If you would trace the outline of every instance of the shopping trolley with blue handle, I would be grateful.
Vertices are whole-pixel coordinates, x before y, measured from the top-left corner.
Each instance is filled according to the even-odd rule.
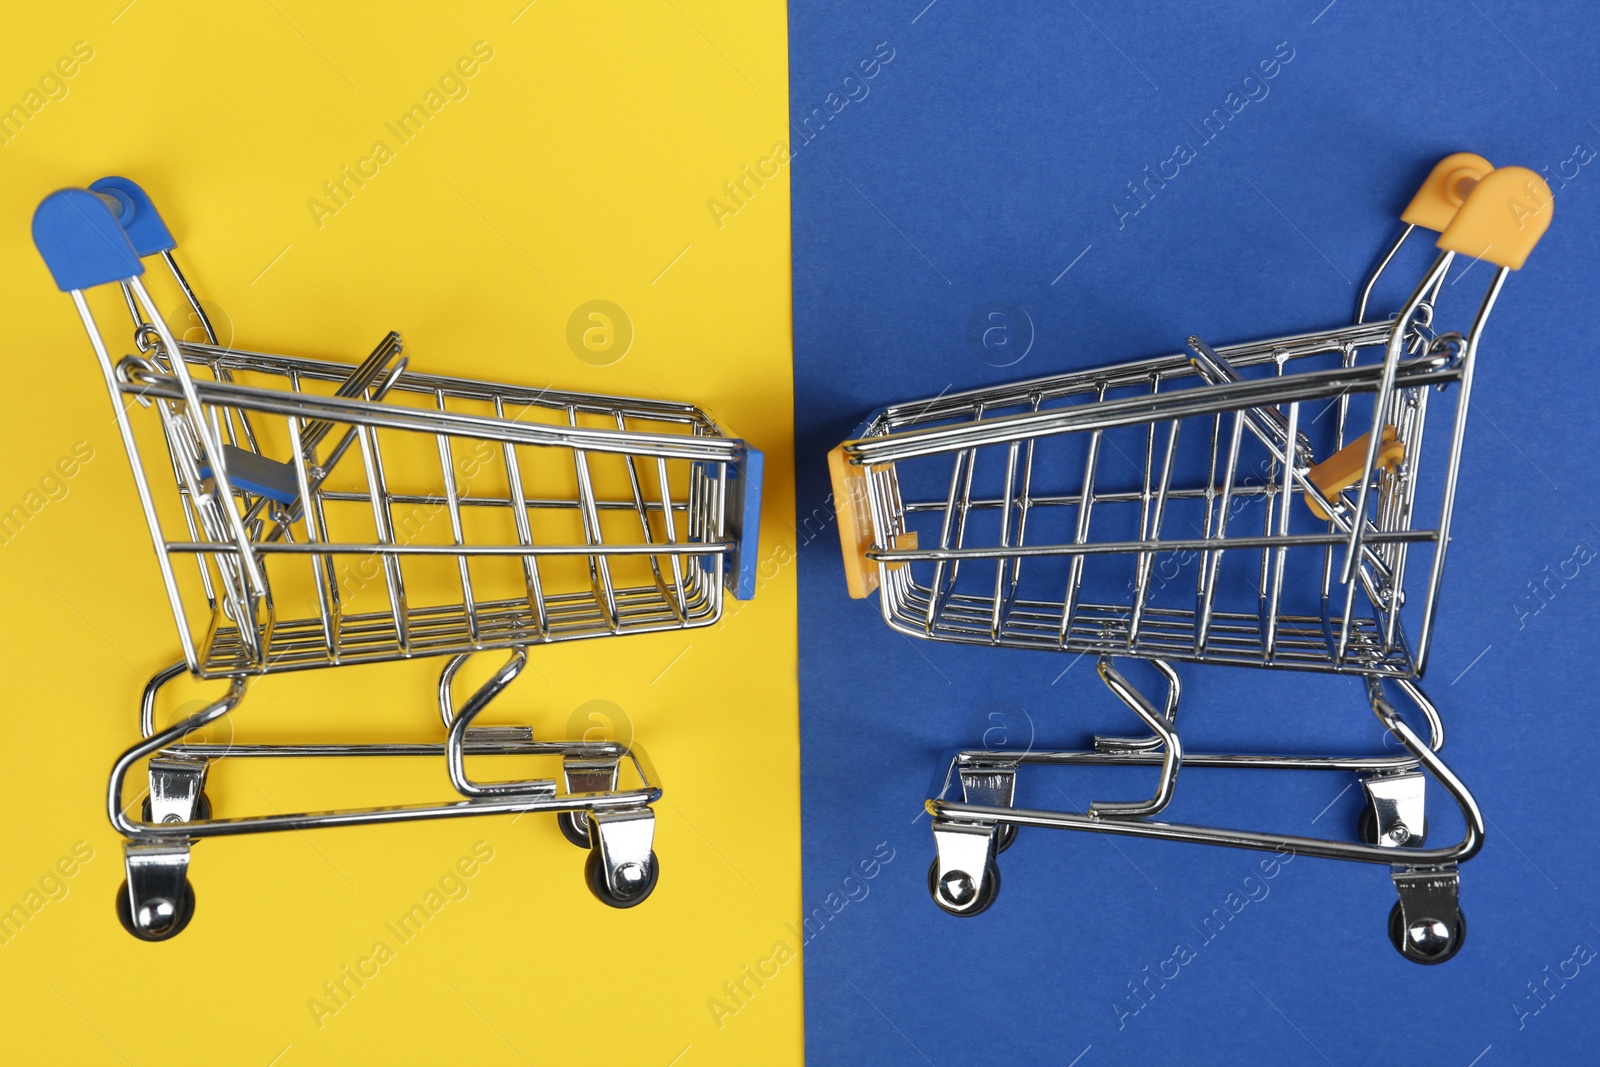
[[[594,896],[613,907],[632,907],[647,898],[658,880],[652,805],[663,794],[644,752],[629,740],[536,740],[530,727],[472,725],[525,666],[530,645],[711,626],[721,618],[725,594],[753,596],[762,456],[692,404],[531,388],[411,371],[393,332],[359,365],[225,348],[172,254],[176,243],[146,194],[134,182],[114,177],[46,196],[33,218],[33,239],[60,289],[70,294],[98,357],[182,645],[183,659],[151,677],[141,703],[141,739],[115,762],[107,794],[111,823],[126,836],[127,881],[116,901],[125,928],[143,940],[169,939],[189,923],[196,899],[187,873],[192,843],[237,834],[517,812],[553,812],[568,839],[589,850],[585,877]],[[184,740],[237,707],[257,675],[445,656],[437,696],[445,737],[438,743],[214,744]],[[204,790],[209,766],[222,757],[443,757],[459,801],[216,819]],[[228,682],[225,694],[170,727],[156,726],[157,694],[184,674]],[[206,341],[179,340],[143,281],[145,257],[163,260]],[[482,781],[467,775],[466,756],[540,756],[562,760],[562,778]],[[132,316],[134,351],[118,359],[90,304],[114,284]],[[471,655],[499,650],[510,659],[457,707],[452,682]],[[124,779],[141,760],[148,760],[149,794],[137,819],[124,806]]]
[[[1187,353],[940,396],[885,408],[829,456],[849,593],[860,598],[877,591],[884,620],[895,630],[920,639],[1093,655],[1102,680],[1150,732],[1145,736],[1097,738],[1089,751],[963,750],[941,765],[929,798],[937,855],[929,871],[929,893],[951,915],[974,916],[992,904],[1000,884],[996,859],[1023,826],[1086,830],[1389,864],[1399,899],[1390,914],[1389,937],[1407,960],[1435,964],[1454,956],[1465,939],[1456,867],[1480,849],[1484,824],[1472,796],[1438,756],[1444,725],[1420,686],[1434,629],[1477,351],[1487,320],[1509,272],[1520,267],[1552,218],[1551,192],[1537,174],[1460,152],[1438,163],[1401,218],[1407,226],[1367,281],[1351,326],[1215,348],[1191,336]],[[1364,678],[1371,708],[1405,752],[1375,757],[1198,754],[1184,750],[1175,720],[1180,694],[1179,661],[1348,674]],[[1184,767],[1353,771],[1366,790],[1361,843],[1157,821]],[[1094,802],[1082,813],[1016,807],[1016,777],[1023,766],[1155,766],[1158,784],[1148,800]],[[1438,251],[1396,316],[1376,323],[1367,314],[1374,287],[1409,237],[1436,230]],[[1424,772],[1432,775],[1461,808],[1466,830],[1455,845],[1425,847]],[[1163,695],[1141,693],[1116,660],[1148,661]],[[1398,713],[1392,693],[1404,695],[1426,724],[1426,740]],[[1442,308],[1457,316],[1460,331],[1440,329]],[[1483,295],[1474,313],[1465,296],[1475,283]]]

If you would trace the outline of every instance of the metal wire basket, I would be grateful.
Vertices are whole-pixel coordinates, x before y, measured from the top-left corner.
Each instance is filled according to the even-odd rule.
[[[763,457],[692,404],[532,388],[410,371],[399,334],[389,333],[360,365],[220,347],[204,310],[172,256],[176,244],[145,192],[127,179],[105,178],[88,188],[52,192],[34,215],[34,239],[59,287],[71,295],[102,368],[182,645],[183,660],[152,677],[142,701],[142,739],[113,768],[108,801],[112,824],[127,837],[128,882],[117,899],[125,927],[146,941],[172,937],[188,923],[195,899],[186,874],[192,840],[243,833],[522,811],[555,812],[568,839],[591,849],[586,877],[597,898],[619,908],[641,903],[657,880],[651,805],[662,793],[640,748],[612,741],[536,741],[527,727],[472,727],[472,722],[519,673],[533,644],[710,626],[721,618],[725,594],[753,596]],[[432,656],[446,657],[437,694],[446,737],[440,744],[207,745],[182,742],[185,736],[233,710],[256,675]],[[444,756],[460,802],[215,820],[202,790],[209,764],[222,757]],[[143,258],[161,256],[210,342],[178,341],[142,281]],[[183,674],[230,681],[227,695],[177,724],[155,728],[157,691]],[[468,753],[561,757],[564,779],[476,782],[464,770]],[[133,318],[135,351],[117,360],[84,291],[117,283]],[[509,651],[508,663],[456,710],[450,684],[470,655]],[[124,811],[123,783],[130,767],[149,756],[150,798],[142,820]]]
[[[1397,948],[1420,963],[1453,956],[1465,931],[1456,902],[1456,865],[1479,849],[1483,827],[1471,797],[1437,757],[1443,724],[1419,686],[1434,631],[1479,341],[1506,276],[1519,267],[1550,221],[1550,194],[1536,174],[1461,152],[1440,162],[1401,218],[1408,225],[1368,278],[1353,325],[1215,348],[1190,336],[1186,352],[899,404],[880,410],[830,457],[849,591],[858,598],[877,590],[885,622],[913,638],[1095,656],[1102,679],[1153,733],[1142,738],[1101,738],[1089,753],[965,751],[955,755],[929,803],[939,848],[929,883],[936,903],[957,915],[977,914],[995,896],[995,854],[1023,824],[1172,838],[1395,864]],[[1409,750],[1406,756],[1369,759],[1184,754],[1174,722],[1180,691],[1177,661],[1365,675],[1373,710]],[[1183,765],[1343,769],[1361,773],[1371,805],[1367,845],[1146,821],[1170,802]],[[1162,770],[1149,800],[1094,803],[1084,815],[1012,809],[1015,769],[1023,763],[1156,763]],[[1392,320],[1368,322],[1368,298],[1400,248],[1419,229],[1439,231],[1439,253]],[[1433,772],[1462,807],[1468,830],[1458,845],[1422,850],[1424,779],[1419,766]],[[1475,315],[1458,330],[1442,330],[1435,314],[1453,267],[1458,281],[1479,258],[1495,266]],[[1113,664],[1118,657],[1151,661],[1167,684],[1165,700],[1147,699]],[[1426,744],[1401,720],[1383,691],[1387,681],[1407,695],[1429,723]]]

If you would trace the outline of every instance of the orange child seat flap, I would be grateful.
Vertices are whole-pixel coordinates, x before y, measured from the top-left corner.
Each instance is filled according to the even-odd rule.
[[[1312,467],[1308,473],[1308,478],[1330,502],[1337,503],[1340,493],[1354,485],[1362,478],[1370,434],[1364,434],[1322,462]],[[1383,442],[1379,449],[1375,467],[1393,472],[1405,457],[1405,444],[1398,440],[1395,426],[1384,426]],[[1312,496],[1307,495],[1305,499],[1312,512],[1322,519],[1327,520],[1332,518]]]

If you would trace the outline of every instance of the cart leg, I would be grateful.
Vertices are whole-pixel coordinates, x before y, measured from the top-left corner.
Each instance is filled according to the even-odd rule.
[[[126,882],[118,890],[118,915],[127,931],[144,941],[166,940],[182,931],[193,916],[195,905],[194,891],[187,877],[191,845],[186,837],[160,838],[125,845]],[[202,760],[156,757],[149,764],[150,793],[145,821],[176,826],[209,816],[203,792],[207,763]]]
[[[928,874],[929,891],[935,903],[949,914],[965,917],[979,914],[992,904],[999,891],[999,871],[995,861],[995,824],[973,823],[936,819],[933,825],[936,853]]]
[[[1425,965],[1442,963],[1451,958],[1460,950],[1466,935],[1466,922],[1459,906],[1459,874],[1456,866],[1417,867],[1395,864],[1391,874],[1399,899],[1391,911],[1389,922],[1389,936],[1396,949],[1408,960]]]
[[[1182,745],[1172,719],[1176,711],[1180,690],[1176,673],[1169,665],[1156,660],[1169,686],[1165,711],[1159,710],[1116,669],[1109,657],[1101,656],[1096,664],[1101,681],[1152,730],[1152,738],[1096,738],[1096,748],[1102,751],[1126,751],[1161,747],[1163,751],[1161,774],[1155,794],[1149,800],[1130,802],[1093,802],[1090,807],[1091,814],[1119,818],[1140,818],[1160,813],[1170,802],[1182,761]]]
[[[1457,862],[1427,866],[1400,862],[1391,866],[1391,876],[1399,899],[1390,912],[1388,931],[1393,946],[1409,961],[1426,965],[1442,963],[1452,958],[1464,944],[1467,925],[1459,903],[1459,875]],[[1371,802],[1372,831],[1380,847],[1419,847],[1426,832],[1424,809],[1424,777],[1419,771],[1372,778],[1362,782]],[[1468,823],[1468,839],[1474,843],[1463,859],[1475,853],[1483,831],[1482,817],[1464,787],[1433,754],[1444,740],[1436,711],[1414,683],[1401,686],[1417,703],[1429,721],[1431,740],[1427,746],[1406,726],[1384,696],[1378,678],[1366,679],[1372,706],[1379,719],[1454,795]]]
[[[188,822],[210,817],[209,804],[204,792],[208,764],[206,760],[168,756],[156,756],[149,761],[150,787],[145,821],[164,824]]]
[[[654,814],[649,807],[634,810],[590,812],[588,817],[593,843],[586,865],[586,875],[589,887],[598,899],[612,907],[629,908],[641,903],[654,890],[659,874],[659,862],[653,850]]]
[[[157,842],[126,845],[126,880],[118,890],[118,914],[126,930],[143,941],[159,941],[173,937],[185,928],[193,915],[195,905],[193,889],[187,878],[189,851],[187,841]]]
[[[567,793],[614,792],[619,782],[619,762],[615,759],[599,759],[568,756],[562,760]],[[591,848],[591,838],[589,812],[581,810],[557,812],[558,827],[569,842],[581,848]]]
[[[1368,802],[1361,815],[1360,836],[1365,843],[1394,848],[1406,847],[1419,848],[1423,846],[1427,831],[1425,812],[1425,775],[1419,770],[1370,777],[1361,780]]]
[[[1122,752],[1148,750],[1160,747],[1163,742],[1163,735],[1154,732],[1146,737],[1123,737],[1095,736],[1094,742],[1097,752]],[[1181,696],[1181,681],[1174,667],[1165,660],[1153,659],[1148,662],[1159,672],[1167,683],[1167,695],[1163,716],[1169,726],[1175,726],[1175,718]],[[1121,689],[1102,673],[1102,679],[1123,701],[1128,702]],[[1122,686],[1130,688],[1125,678],[1113,669],[1111,673]],[[1130,705],[1136,713],[1140,713],[1140,709],[1130,701]],[[1109,659],[1101,656],[1101,661],[1109,667]]]
[[[963,792],[963,799],[967,803],[1009,808],[1014,805],[1015,784],[1017,765],[1013,763],[989,764],[978,762],[964,765],[960,768],[960,780]],[[996,828],[995,854],[1002,853],[1014,843],[1018,827],[1015,823],[1001,821]]]
[[[553,779],[537,779],[480,783],[468,778],[464,761],[466,740],[470,737],[478,738],[531,739],[531,729],[526,727],[472,727],[471,723],[517,678],[526,665],[525,648],[514,646],[506,663],[475,692],[457,713],[452,706],[451,686],[456,673],[469,656],[459,655],[450,660],[441,673],[439,695],[441,715],[448,728],[446,740],[446,762],[452,784],[464,797],[479,798],[512,796],[549,797],[556,793]]]

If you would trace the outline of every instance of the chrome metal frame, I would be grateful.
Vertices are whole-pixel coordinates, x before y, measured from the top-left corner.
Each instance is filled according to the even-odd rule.
[[[1415,962],[1441,962],[1460,947],[1455,867],[1480,849],[1484,824],[1471,795],[1439,758],[1443,722],[1419,686],[1434,627],[1479,339],[1508,272],[1497,269],[1466,334],[1437,332],[1434,315],[1455,255],[1439,253],[1392,320],[1366,321],[1372,289],[1416,227],[1406,227],[1365,282],[1352,326],[1218,347],[1190,337],[1187,353],[1082,370],[887,406],[841,447],[853,499],[837,501],[867,521],[882,614],[890,627],[913,638],[1093,655],[1102,680],[1151,733],[1139,738],[1097,738],[1091,751],[962,750],[949,757],[926,802],[938,850],[928,881],[936,903],[956,915],[987,909],[997,890],[995,858],[1022,826],[1096,831],[1388,864],[1399,896],[1396,947]],[[1406,753],[1368,758],[1187,753],[1176,728],[1179,661],[1365,675],[1372,709]],[[1182,766],[1354,772],[1361,777],[1373,819],[1371,844],[1148,820],[1169,804]],[[1159,766],[1156,790],[1147,801],[1094,803],[1082,814],[1014,807],[1015,776],[1021,766]],[[1334,410],[1331,450],[1344,449],[1360,397],[1372,396],[1363,470],[1378,473],[1327,495],[1311,479],[1315,453],[1306,429]],[[1467,827],[1460,843],[1422,849],[1425,772],[1432,775],[1460,806]],[[1186,553],[1196,573],[1187,607],[1159,594],[1152,564],[1165,553]],[[1252,561],[1255,611],[1221,604],[1223,557]],[[1117,658],[1147,659],[1168,682],[1164,708],[1141,693],[1114,665]],[[1089,602],[1085,574],[1089,562],[1127,570],[1127,595]],[[904,486],[940,460],[951,467],[942,497],[908,499]],[[1196,424],[1207,445],[1201,482],[1175,480]],[[1397,685],[1428,723],[1426,742],[1402,720],[1381,687]],[[1430,416],[1451,423],[1443,455],[1425,467],[1422,448]],[[1320,612],[1287,611],[1287,591],[1307,579],[1318,588]],[[1432,551],[1424,582],[1408,602],[1407,561],[1419,545]],[[1027,541],[1052,508],[1067,515],[1070,536]],[[1095,535],[1094,518],[1118,507],[1138,510],[1113,536]],[[1175,535],[1168,517],[1177,505],[1205,511],[1202,525]],[[1241,450],[1246,441],[1265,447],[1264,475],[1248,482]],[[1397,470],[1376,465],[1386,428],[1405,448]],[[1112,434],[1143,431],[1143,460],[1115,447]],[[1132,463],[1138,484],[1102,486],[1116,463]],[[1072,486],[1037,487],[1070,462],[1083,472]],[[1249,508],[1258,527],[1239,534],[1237,513]],[[987,485],[975,473],[981,457],[989,457]],[[1420,624],[1408,642],[1402,612]],[[1028,568],[1055,562],[1030,584]],[[1307,528],[1314,515],[1329,515],[1321,531]],[[1297,496],[1318,510],[1299,514]]]
[[[479,727],[472,722],[522,671],[530,644],[710,626],[722,616],[724,581],[737,571],[733,495],[747,449],[692,404],[524,387],[409,371],[398,334],[390,333],[361,365],[224,348],[170,251],[161,255],[210,343],[179,342],[138,276],[120,283],[133,321],[136,352],[117,362],[82,290],[70,293],[98,357],[182,644],[183,659],[151,677],[140,705],[141,740],[117,758],[107,790],[108,819],[127,839],[127,882],[118,903],[130,932],[147,941],[169,938],[186,926],[194,906],[187,875],[190,845],[201,839],[242,834],[523,812],[556,812],[573,842],[588,838],[590,888],[606,903],[625,908],[644,900],[656,882],[652,806],[663,794],[648,758],[636,744],[607,741],[537,741],[529,727]],[[437,694],[446,737],[439,743],[212,744],[184,739],[236,709],[254,675],[446,655]],[[230,818],[211,818],[203,787],[211,764],[223,758],[420,757],[442,757],[462,801]],[[564,789],[553,778],[478,783],[466,774],[469,754],[560,758]],[[227,691],[198,712],[162,729],[155,724],[158,693],[181,676],[227,681]],[[427,558],[453,560],[460,581],[456,600],[418,605],[407,595],[406,562]],[[376,560],[386,603],[380,610],[351,611],[341,590],[339,560]],[[455,675],[472,654],[506,650],[511,658],[457,710],[450,693]],[[490,442],[504,492],[472,489],[456,468],[455,449]],[[272,588],[289,567],[308,571],[316,594],[313,614],[286,618]],[[410,438],[430,442],[439,466],[426,489],[392,487],[429,479],[426,470],[385,468],[385,452]],[[422,504],[448,511],[448,539],[408,540],[395,513]],[[473,567],[495,558],[521,562],[521,589],[514,597],[487,597]],[[149,815],[134,819],[125,806],[125,778],[148,759]],[[550,541],[537,535],[538,518],[571,515],[583,529],[580,542]],[[619,464],[630,490],[612,498],[596,489],[599,466]],[[586,564],[588,580],[561,588],[548,571],[562,558]],[[134,423],[142,408],[157,424],[165,449],[142,446]],[[475,519],[482,514],[510,515],[511,537],[486,536]],[[625,585],[620,569],[642,559],[648,576]],[[571,486],[567,493],[535,492],[541,479]],[[572,480],[549,473],[562,463]],[[179,575],[194,564],[197,582]]]

